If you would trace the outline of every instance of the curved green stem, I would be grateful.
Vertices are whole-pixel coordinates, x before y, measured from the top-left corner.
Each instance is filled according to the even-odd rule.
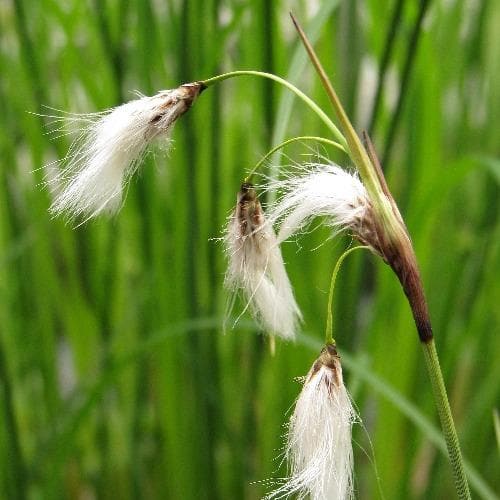
[[[267,159],[273,155],[277,151],[290,144],[294,142],[301,141],[305,141],[309,140],[329,145],[337,148],[341,151],[345,153],[346,152],[343,146],[339,143],[325,138],[313,136],[298,136],[284,141],[273,148],[264,156],[260,160],[246,177],[244,182],[250,182],[251,178]]]
[[[455,427],[445,387],[438,356],[433,337],[430,341],[422,343],[425,359],[433,390],[435,401],[444,435],[450,461],[452,468],[456,490],[460,500],[469,500],[471,498],[458,438]]]
[[[328,116],[314,101],[292,84],[286,80],[274,74],[264,72],[249,70],[240,70],[222,74],[199,82],[207,87],[225,80],[236,77],[245,76],[254,76],[266,78],[281,84],[294,93],[312,109],[324,123],[340,143],[345,150],[347,150],[347,144],[346,139]]]
[[[351,248],[347,250],[341,255],[337,261],[334,269],[332,274],[329,293],[327,313],[327,319],[325,335],[325,344],[335,344],[335,341],[333,337],[333,318],[332,311],[333,295],[336,279],[341,266],[345,258],[349,255],[356,250],[361,249],[369,249],[370,247],[364,245],[360,245]]]

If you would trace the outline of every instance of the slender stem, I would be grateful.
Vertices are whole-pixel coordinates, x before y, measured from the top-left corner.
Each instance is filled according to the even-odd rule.
[[[333,296],[335,285],[336,279],[341,266],[345,258],[349,255],[356,250],[361,249],[369,249],[370,247],[362,245],[351,248],[347,250],[341,255],[337,261],[332,274],[329,293],[327,313],[327,319],[325,335],[325,344],[335,344],[335,341],[333,337],[333,319],[332,310]]]
[[[438,356],[433,338],[426,342],[422,343],[426,363],[431,382],[437,408],[446,443],[454,478],[455,486],[460,500],[465,500],[471,498],[466,476],[462,457],[459,442],[447,396]]]
[[[347,150],[347,144],[346,139],[328,116],[314,101],[292,84],[286,80],[274,74],[264,72],[249,70],[242,70],[225,73],[199,82],[207,87],[225,80],[236,77],[245,76],[255,76],[265,78],[267,78],[283,85],[295,94],[310,107],[326,125],[340,143],[343,148]]]
[[[274,147],[264,156],[259,161],[247,176],[245,179],[245,182],[250,182],[252,177],[269,157],[270,157],[277,151],[290,144],[294,142],[301,141],[314,141],[320,143],[326,144],[337,148],[345,153],[346,151],[342,145],[334,141],[325,138],[314,136],[299,136],[297,137],[291,138],[281,143]]]

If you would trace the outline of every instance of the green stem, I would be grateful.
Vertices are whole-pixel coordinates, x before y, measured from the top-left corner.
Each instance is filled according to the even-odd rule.
[[[245,182],[250,182],[252,177],[256,172],[268,158],[272,156],[275,152],[284,147],[294,142],[301,141],[305,141],[309,140],[329,145],[337,148],[343,152],[346,152],[343,146],[337,142],[325,138],[313,136],[298,136],[284,141],[273,148],[264,156],[261,159],[250,172],[245,179]]]
[[[327,313],[327,319],[325,335],[325,344],[335,344],[335,341],[333,337],[333,318],[332,311],[333,295],[336,279],[341,266],[345,258],[349,255],[356,250],[361,249],[369,249],[370,247],[362,245],[364,246],[356,246],[349,249],[344,252],[338,259],[332,274],[329,293]]]
[[[455,485],[460,500],[470,499],[471,497],[466,476],[458,438],[455,427],[440,366],[439,360],[434,341],[434,339],[430,339],[430,341],[422,343],[426,363],[431,382],[437,408],[447,447],[449,457],[452,468]]]
[[[311,108],[326,125],[340,143],[345,150],[347,150],[347,144],[346,139],[328,116],[314,101],[292,84],[286,80],[274,74],[264,72],[249,70],[242,70],[225,73],[199,82],[207,87],[228,79],[241,76],[255,76],[269,79],[281,84],[294,93]]]

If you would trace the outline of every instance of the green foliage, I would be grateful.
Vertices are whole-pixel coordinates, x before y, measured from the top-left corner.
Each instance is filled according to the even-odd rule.
[[[500,399],[500,294],[499,145],[496,118],[500,115],[499,3],[439,1],[429,4],[416,45],[412,37],[419,13],[410,1],[323,2],[317,14],[310,1],[189,1],[113,0],[103,1],[7,0],[0,5],[0,396],[0,498],[115,498],[222,499],[259,498],[266,489],[259,481],[286,474],[278,457],[288,412],[301,387],[292,379],[304,375],[321,347],[331,270],[349,240],[326,240],[323,228],[284,248],[285,259],[305,318],[304,335],[297,344],[270,343],[245,316],[234,330],[221,334],[226,300],[222,287],[224,263],[219,237],[243,177],[272,146],[293,135],[329,135],[326,129],[309,110],[274,83],[246,78],[225,82],[205,92],[175,128],[173,153],[150,155],[130,189],[123,211],[113,220],[100,219],[75,229],[49,217],[50,192],[43,186],[43,166],[66,155],[71,138],[47,135],[49,120],[32,113],[54,114],[47,106],[73,112],[99,111],[129,99],[136,88],[145,94],[229,70],[255,69],[287,76],[330,112],[329,103],[291,27],[287,11],[292,8],[308,32],[358,130],[368,125],[415,244],[434,324],[435,335],[464,456],[469,463],[474,497],[491,498],[500,490],[499,457],[493,416]],[[355,465],[358,498],[446,498],[454,493],[422,354],[406,300],[391,270],[379,260],[360,252],[347,259],[337,281],[334,305],[334,332],[345,358],[346,381],[365,424],[356,430]],[[378,69],[387,46],[390,50],[376,119],[370,119]],[[287,147],[286,155],[298,162],[311,143]]]

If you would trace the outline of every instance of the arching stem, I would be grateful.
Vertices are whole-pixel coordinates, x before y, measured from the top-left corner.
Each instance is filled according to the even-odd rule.
[[[255,76],[269,79],[281,84],[297,95],[302,101],[306,103],[309,107],[325,124],[345,150],[347,150],[347,144],[346,139],[328,116],[314,101],[292,84],[286,80],[274,74],[264,72],[249,70],[241,70],[222,74],[199,82],[206,87],[208,87],[225,80],[237,77],[246,76]]]
[[[329,145],[336,148],[345,153],[346,152],[343,146],[339,143],[325,138],[314,136],[299,136],[297,137],[291,138],[281,143],[274,147],[267,153],[263,156],[246,177],[244,182],[251,182],[252,176],[256,173],[269,157],[270,157],[276,152],[286,146],[295,142],[302,141],[312,141],[324,144]]]
[[[332,313],[333,295],[337,276],[341,266],[346,257],[356,250],[361,249],[369,249],[370,247],[362,245],[351,248],[347,250],[341,255],[337,261],[332,274],[329,293],[327,313],[327,319],[325,335],[325,344],[336,344],[333,336],[333,317]]]

